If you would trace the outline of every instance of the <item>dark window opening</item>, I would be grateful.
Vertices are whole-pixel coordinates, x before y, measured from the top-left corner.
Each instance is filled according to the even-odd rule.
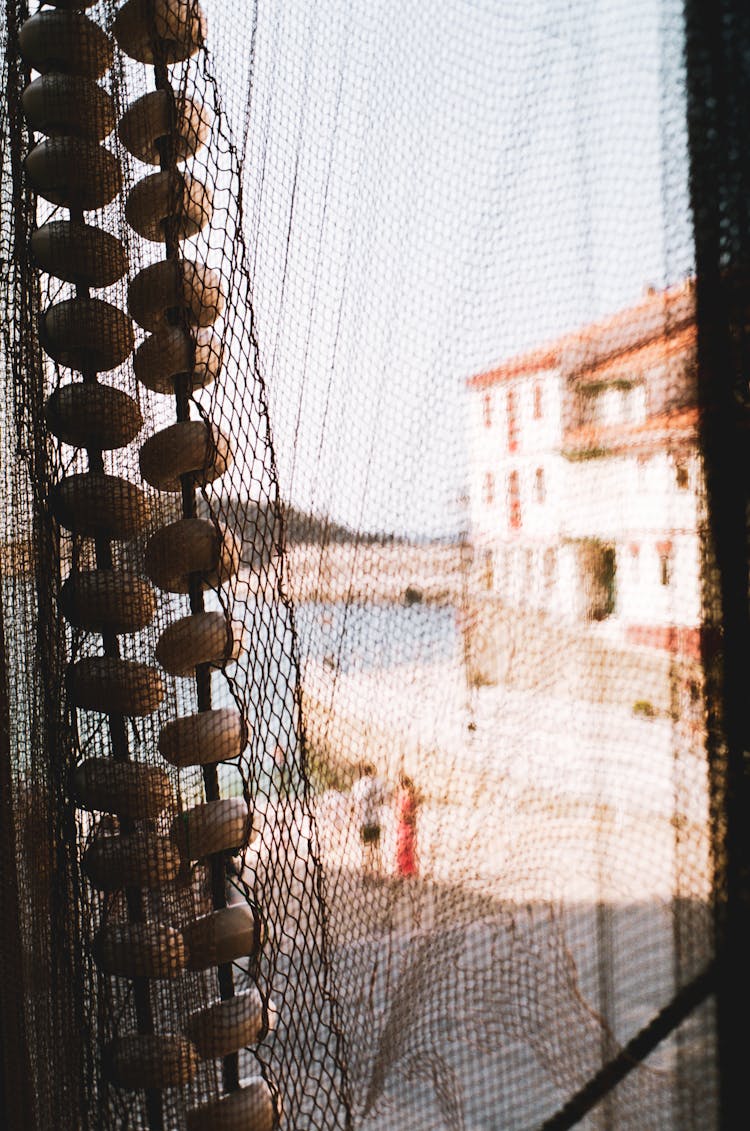
[[[672,579],[673,549],[671,541],[658,542],[656,547],[659,558],[659,568],[660,584],[663,586],[670,586]]]
[[[593,621],[601,621],[614,614],[616,603],[616,552],[613,546],[602,543],[594,538],[581,543],[578,550],[580,572],[586,601],[584,613],[586,619]]]

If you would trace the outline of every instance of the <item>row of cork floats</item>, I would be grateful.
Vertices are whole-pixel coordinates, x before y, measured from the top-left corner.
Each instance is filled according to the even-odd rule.
[[[269,1087],[261,1077],[241,1082],[231,1068],[239,1050],[256,1042],[268,1026],[268,1013],[256,988],[235,995],[230,964],[256,952],[260,932],[255,913],[244,903],[227,906],[219,888],[227,855],[246,845],[253,827],[245,799],[218,797],[216,763],[239,758],[246,740],[244,720],[236,709],[211,709],[210,668],[235,656],[234,631],[224,614],[203,609],[203,591],[232,577],[240,557],[230,532],[195,514],[195,488],[221,475],[232,458],[228,441],[209,423],[189,419],[189,394],[221,376],[221,343],[211,329],[224,307],[219,275],[180,253],[179,246],[210,220],[210,191],[178,166],[205,144],[210,124],[200,105],[167,89],[168,66],[194,56],[204,41],[206,23],[193,0],[127,0],[111,29],[122,51],[140,63],[157,64],[161,87],[133,103],[117,125],[113,99],[100,82],[113,64],[114,40],[84,12],[93,2],[59,1],[28,19],[19,32],[19,48],[26,63],[39,74],[24,91],[23,107],[30,130],[43,136],[25,158],[27,182],[38,195],[69,214],[37,227],[31,239],[31,256],[39,269],[71,286],[72,296],[54,302],[40,317],[40,343],[52,359],[75,376],[50,396],[45,411],[48,428],[61,442],[86,451],[88,470],[63,476],[48,499],[52,515],[76,538],[93,540],[93,570],[73,567],[61,590],[60,611],[75,630],[100,636],[99,652],[70,664],[65,682],[70,706],[106,716],[111,749],[107,756],[87,758],[76,767],[72,788],[79,808],[116,816],[115,833],[94,835],[82,862],[90,884],[103,892],[125,892],[129,920],[101,923],[92,951],[103,973],[133,981],[137,1032],[119,1034],[102,1053],[109,1080],[118,1087],[145,1091],[151,1131],[165,1126],[160,1090],[188,1084],[204,1060],[223,1059],[225,1095],[188,1112],[188,1131],[270,1131],[276,1117]],[[174,767],[204,766],[206,801],[176,816],[167,833],[162,819],[177,808],[168,771],[132,757],[127,720],[158,711],[166,693],[165,675],[196,677],[198,711],[164,724],[158,743],[161,756]],[[128,312],[90,293],[123,280],[130,268],[124,242],[83,215],[107,208],[122,192],[123,174],[115,148],[104,145],[116,128],[120,144],[139,161],[162,166],[136,183],[124,204],[127,221],[144,240],[165,242],[167,257],[144,268],[128,282]],[[136,379],[154,393],[177,395],[177,422],[147,439],[140,451],[141,485],[105,471],[103,453],[133,444],[145,423],[136,399],[100,378],[132,358]],[[206,860],[212,879],[214,911],[177,926],[150,917],[147,892],[175,883],[192,863]],[[153,1016],[150,982],[217,968],[219,998],[186,1018],[172,1018],[165,1033]],[[118,637],[145,629],[156,616],[158,593],[188,594],[191,611],[161,632],[153,658],[124,659]],[[153,491],[182,493],[184,517],[154,532]],[[141,572],[121,547],[150,533]],[[150,335],[135,352],[134,321]]]
[[[225,304],[219,275],[183,252],[183,244],[211,222],[211,190],[184,167],[205,144],[211,127],[208,112],[199,102],[171,89],[169,67],[193,57],[205,41],[205,22],[199,5],[191,0],[129,0],[119,10],[112,30],[122,51],[136,62],[154,66],[157,89],[137,100],[124,114],[117,130],[124,146],[142,165],[159,167],[137,180],[125,203],[125,218],[141,239],[164,246],[164,258],[143,269],[129,282],[129,313],[149,335],[135,353],[134,367],[137,378],[153,392],[175,397],[177,420],[142,444],[139,461],[142,477],[154,490],[181,495],[183,517],[151,535],[144,558],[147,575],[162,590],[189,596],[190,613],[168,625],[159,638],[155,655],[163,670],[175,676],[195,675],[198,712],[172,721],[163,728],[159,744],[161,755],[175,766],[203,765],[206,802],[182,815],[173,837],[182,859],[209,859],[214,910],[207,920],[220,925],[245,907],[226,907],[224,855],[247,840],[249,819],[244,799],[220,800],[216,764],[238,756],[244,745],[244,722],[237,710],[212,708],[210,666],[231,660],[239,643],[224,613],[204,610],[203,590],[218,587],[236,572],[240,555],[230,532],[196,514],[196,489],[223,475],[231,460],[230,441],[204,419],[190,419],[190,394],[221,377],[222,342],[212,329]],[[236,955],[210,942],[219,992],[219,1000],[191,1018],[187,1034],[202,1057],[223,1057],[225,1096],[189,1114],[189,1130],[212,1126],[263,1131],[273,1125],[274,1107],[264,1080],[239,1081],[237,1050],[257,1040],[263,1021],[258,992],[234,994],[231,963]],[[195,955],[199,942],[194,928],[184,933],[186,960]]]

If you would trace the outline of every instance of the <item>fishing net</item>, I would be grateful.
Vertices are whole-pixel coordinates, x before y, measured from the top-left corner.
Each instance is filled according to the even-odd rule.
[[[407,4],[292,0],[135,0],[37,6],[6,0],[0,141],[2,458],[0,667],[3,1098],[10,1128],[477,1131],[578,1126],[686,1131],[730,1125],[743,1066],[724,1038],[743,1006],[746,712],[741,674],[747,654],[744,439],[746,286],[741,58],[750,34],[740,13],[666,1]]]

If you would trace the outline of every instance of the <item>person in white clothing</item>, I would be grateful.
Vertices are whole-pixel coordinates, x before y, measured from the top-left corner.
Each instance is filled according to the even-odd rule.
[[[385,784],[377,775],[375,766],[370,762],[362,764],[361,775],[352,788],[351,795],[357,807],[359,819],[362,850],[362,867],[366,876],[380,875],[382,868],[381,841],[381,810],[387,799],[388,792]]]

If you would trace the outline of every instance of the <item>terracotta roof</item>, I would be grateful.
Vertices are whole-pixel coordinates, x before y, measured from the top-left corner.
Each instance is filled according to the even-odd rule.
[[[591,451],[605,450],[611,452],[669,440],[690,438],[696,435],[699,415],[697,407],[689,407],[651,417],[638,423],[603,426],[589,425],[569,431],[566,435],[564,445],[566,450]]]
[[[650,344],[655,345],[693,326],[695,317],[693,283],[689,280],[667,290],[647,295],[640,303],[564,336],[544,346],[511,358],[497,367],[468,378],[467,387],[479,389],[489,387],[515,377],[558,368],[571,377],[594,370],[621,355],[637,351]]]
[[[603,383],[625,378],[630,380],[641,375],[641,371],[648,369],[658,362],[672,359],[697,347],[697,326],[691,323],[674,333],[656,338],[600,359],[580,370],[574,376],[575,381],[580,379],[581,383],[599,382]]]
[[[497,384],[514,377],[552,369],[556,368],[559,364],[559,351],[553,347],[545,348],[543,347],[515,357],[493,370],[475,375],[466,381],[469,388],[484,388]]]

